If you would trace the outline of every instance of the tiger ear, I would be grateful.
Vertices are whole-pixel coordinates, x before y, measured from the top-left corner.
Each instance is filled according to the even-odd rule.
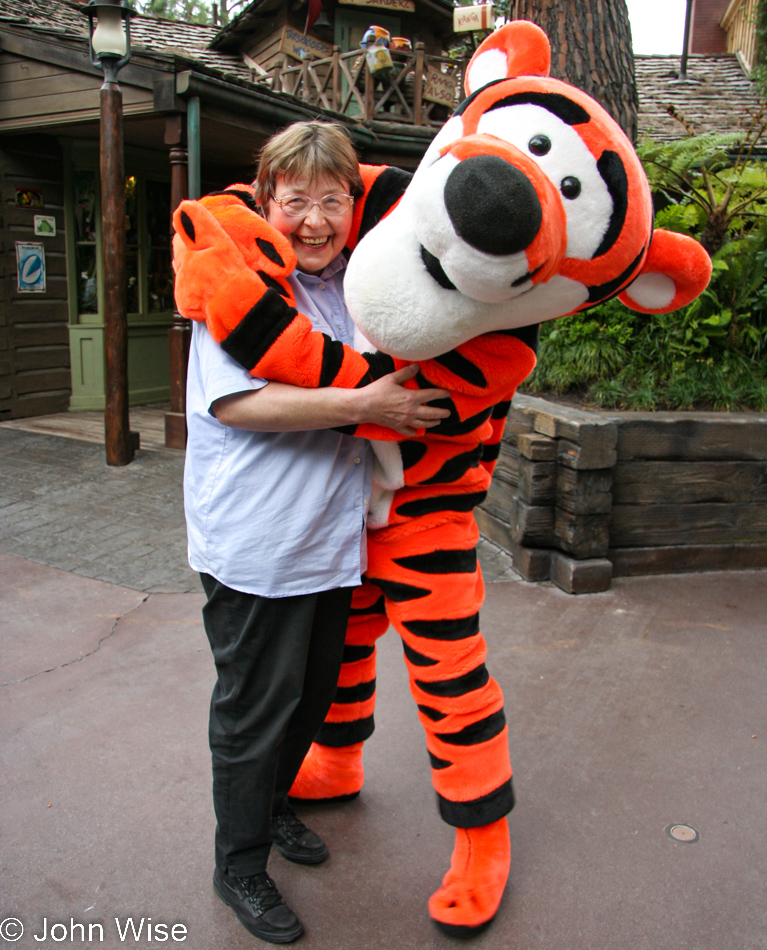
[[[493,81],[525,75],[549,76],[551,52],[547,35],[536,25],[526,20],[517,20],[507,24],[495,31],[482,42],[473,55],[466,72],[465,89],[467,96]]]
[[[690,303],[704,291],[710,281],[712,266],[709,255],[699,242],[688,236],[656,228],[646,260],[638,276],[617,298],[630,309],[647,314],[671,312]]]

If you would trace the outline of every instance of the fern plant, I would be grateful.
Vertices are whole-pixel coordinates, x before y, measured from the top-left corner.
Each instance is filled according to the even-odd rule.
[[[701,243],[712,254],[719,250],[733,233],[738,234],[753,226],[755,220],[767,215],[767,169],[763,162],[753,160],[754,148],[767,130],[767,100],[764,100],[742,133],[708,133],[696,135],[688,121],[672,106],[667,107],[669,114],[683,125],[688,134],[684,139],[668,142],[646,140],[637,148],[652,188],[669,205],[691,206],[697,209]]]

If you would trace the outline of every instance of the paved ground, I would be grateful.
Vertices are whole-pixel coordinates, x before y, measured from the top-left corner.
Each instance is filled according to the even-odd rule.
[[[106,466],[103,445],[0,427],[0,550],[75,573],[151,593],[201,591],[200,579],[187,565],[182,490],[184,453],[172,450],[140,450],[130,465],[118,468]],[[479,554],[486,581],[518,579],[506,553],[484,539]]]
[[[214,676],[199,614],[202,598],[183,569],[183,529],[178,517],[181,459],[176,453],[148,452],[125,469],[107,470],[99,447],[0,429],[0,631],[3,643],[0,700],[2,842],[0,846],[0,947],[184,946],[197,950],[239,950],[264,944],[250,937],[211,892],[213,827],[206,731],[207,703]],[[571,598],[549,584],[489,584],[483,618],[491,671],[505,690],[518,804],[511,817],[513,872],[498,919],[472,946],[496,950],[767,950],[767,665],[765,661],[766,571],[616,580],[605,594]],[[382,640],[376,734],[366,747],[366,786],[358,800],[345,806],[306,809],[305,817],[328,840],[332,858],[319,868],[298,868],[275,855],[269,868],[307,927],[300,945],[319,950],[444,950],[457,944],[431,927],[425,908],[449,861],[453,833],[437,819],[420,728],[414,714],[397,639],[391,632]],[[148,924],[182,924],[185,940],[148,940]],[[683,844],[668,833],[677,822],[696,829],[698,841]],[[123,932],[129,918],[145,924],[138,940]],[[11,917],[27,928],[16,941]]]

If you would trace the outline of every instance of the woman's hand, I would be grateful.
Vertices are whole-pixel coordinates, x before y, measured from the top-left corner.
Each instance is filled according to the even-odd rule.
[[[406,437],[418,435],[417,430],[433,428],[450,415],[450,410],[427,404],[432,402],[449,398],[449,391],[442,389],[411,389],[404,386],[407,381],[414,378],[419,370],[418,364],[411,364],[381,378],[356,392],[361,401],[359,422],[376,424],[393,430]]]

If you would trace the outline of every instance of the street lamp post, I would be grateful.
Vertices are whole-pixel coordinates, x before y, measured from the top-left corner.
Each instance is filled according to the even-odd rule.
[[[105,79],[100,91],[100,164],[104,295],[105,397],[105,434],[107,465],[127,465],[135,452],[129,425],[127,357],[126,271],[125,254],[125,187],[123,133],[122,94],[116,78],[119,71],[130,59],[130,19],[135,13],[122,0],[90,0],[85,12],[89,20],[89,38],[91,63],[103,71]]]

